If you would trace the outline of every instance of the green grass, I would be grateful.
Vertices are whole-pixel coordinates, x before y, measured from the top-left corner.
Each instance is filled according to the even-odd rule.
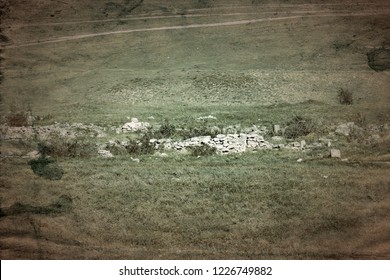
[[[264,258],[325,258],[331,253],[341,256],[351,253],[346,245],[330,250],[330,244],[351,238],[351,233],[372,222],[372,215],[387,217],[388,208],[386,204],[390,194],[390,183],[382,168],[373,166],[369,168],[363,165],[335,161],[328,159],[297,163],[298,154],[265,151],[241,156],[214,156],[195,158],[188,156],[171,156],[167,158],[152,156],[142,156],[139,164],[131,162],[127,156],[110,159],[64,159],[59,162],[65,171],[63,178],[56,185],[29,174],[27,164],[14,158],[1,163],[8,176],[2,175],[2,180],[9,180],[11,173],[22,181],[19,187],[12,181],[10,188],[24,190],[17,199],[23,203],[31,203],[31,195],[38,190],[33,185],[38,184],[39,194],[47,191],[47,195],[66,194],[74,200],[72,215],[65,215],[62,220],[73,234],[80,235],[85,242],[83,246],[101,245],[113,242],[127,248],[138,248],[167,251],[170,258],[178,258],[177,251],[187,252],[202,251],[204,258],[222,255],[227,250],[227,257],[255,258],[262,254]],[[102,251],[102,258],[117,258],[115,254]],[[357,235],[351,243],[355,246],[360,243]],[[11,170],[15,163],[20,166],[19,171]],[[57,230],[53,229],[47,233],[49,239]],[[366,176],[375,175],[375,179],[367,182]],[[35,195],[37,205],[43,197]],[[290,249],[293,242],[295,249]]]

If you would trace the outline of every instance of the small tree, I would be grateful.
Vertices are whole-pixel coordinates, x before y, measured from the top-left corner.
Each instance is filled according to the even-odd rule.
[[[39,143],[37,148],[41,156],[37,159],[30,160],[28,163],[34,173],[35,174],[41,177],[52,180],[60,180],[62,177],[64,173],[63,169],[55,162],[55,160],[47,158],[46,155],[47,151],[47,147],[44,143]]]
[[[351,105],[353,102],[353,93],[348,90],[341,88],[338,92],[338,96],[340,104],[347,105]]]
[[[176,130],[175,126],[172,124],[167,120],[165,120],[163,124],[160,127],[158,131],[158,135],[159,134],[163,137],[170,137],[175,134]]]
[[[296,138],[301,136],[305,136],[312,132],[313,132],[315,126],[313,121],[309,118],[307,118],[300,116],[295,116],[292,120],[287,123],[287,126],[285,130],[285,136],[288,138]]]

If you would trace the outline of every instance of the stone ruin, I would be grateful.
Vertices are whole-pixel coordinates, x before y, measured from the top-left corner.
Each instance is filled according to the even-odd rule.
[[[293,142],[286,144],[278,142],[286,140],[282,137],[278,137],[278,139],[272,143],[264,139],[265,129],[260,130],[255,127],[246,129],[247,133],[233,133],[219,134],[214,137],[208,135],[204,136],[198,136],[183,140],[176,140],[168,138],[156,139],[150,139],[150,143],[155,146],[156,151],[161,150],[182,152],[186,152],[190,148],[205,145],[215,148],[218,154],[224,154],[243,153],[249,150],[268,149],[284,149],[301,150],[307,147],[306,142],[303,140],[299,142]],[[106,149],[111,147],[126,148],[128,141],[121,141],[111,140],[101,146],[101,149]]]
[[[263,136],[256,133],[249,133],[251,134],[242,133],[238,134],[236,133],[234,134],[219,134],[213,138],[210,136],[202,136],[194,137],[181,141],[174,141],[170,139],[151,139],[152,143],[156,144],[156,149],[161,147],[166,150],[172,150],[181,151],[187,148],[205,145],[216,148],[217,153],[221,154],[238,153],[242,153],[249,149],[271,149],[273,146],[269,142],[265,141]]]
[[[282,136],[275,135],[275,131],[282,130],[278,125],[274,126],[274,136],[267,140],[263,137],[268,134],[267,128],[264,126],[259,127],[255,126],[244,128],[237,126],[229,126],[221,129],[219,134],[214,137],[205,135],[182,140],[172,139],[167,138],[161,139],[150,139],[150,143],[154,145],[156,149],[156,154],[160,151],[167,151],[186,152],[193,147],[207,145],[216,149],[217,154],[237,154],[260,149],[272,149],[276,150],[287,149],[299,151],[324,146],[331,147],[333,142],[337,141],[336,136],[348,137],[353,132],[363,132],[368,133],[367,139],[372,142],[379,143],[384,141],[389,138],[390,132],[390,127],[386,124],[381,126],[369,125],[364,129],[351,122],[338,125],[335,129],[334,133],[330,133],[328,138],[319,138],[318,141],[308,144],[303,140],[299,142],[289,141]],[[120,134],[145,132],[152,126],[146,122],[141,122],[132,117],[131,121],[119,127],[102,127],[92,124],[83,124],[79,123],[69,124],[63,124],[57,123],[52,125],[42,126],[12,127],[5,125],[0,125],[0,140],[13,141],[33,139],[38,140],[48,140],[54,137],[75,138],[79,136],[89,136],[93,138],[100,138],[107,139],[106,137],[112,133]],[[129,145],[129,141],[122,138],[114,138],[105,142],[97,141],[96,145],[99,157],[110,158],[115,156],[107,150],[113,147],[124,149]],[[340,157],[337,153],[333,153],[333,157]],[[1,152],[2,155],[7,153]]]

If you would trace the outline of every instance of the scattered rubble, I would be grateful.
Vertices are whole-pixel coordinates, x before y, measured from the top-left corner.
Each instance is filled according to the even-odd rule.
[[[239,125],[233,125],[222,128],[215,127],[219,133],[215,136],[205,135],[182,140],[166,138],[158,139],[150,139],[149,142],[154,146],[160,157],[165,157],[168,155],[162,151],[173,151],[185,154],[193,147],[205,145],[215,148],[218,154],[228,154],[241,153],[263,149],[277,150],[286,149],[300,151],[313,149],[321,147],[333,147],[333,143],[338,140],[336,136],[350,137],[354,135],[358,132],[362,135],[367,135],[366,140],[372,143],[379,143],[389,138],[390,132],[390,128],[387,124],[379,126],[377,125],[368,125],[363,128],[358,126],[352,122],[337,125],[336,130],[325,137],[317,139],[317,141],[308,143],[304,140],[296,141],[292,141],[283,137],[283,128],[279,125],[272,125],[272,133],[269,133],[266,126],[253,126],[244,128]],[[12,127],[5,125],[0,125],[0,140],[14,141],[34,139],[40,141],[56,139],[55,137],[74,138],[81,136],[86,136],[98,138],[105,138],[108,134],[113,135],[113,133],[124,134],[131,132],[145,132],[152,126],[147,122],[141,122],[136,118],[131,118],[131,122],[126,123],[122,126],[116,127],[114,126],[102,127],[92,124],[84,124],[80,123],[68,124],[62,124],[56,123],[52,125],[42,126]],[[108,141],[98,143],[98,156],[105,158],[110,158],[114,156],[110,151],[112,148],[116,148],[125,150],[129,144],[129,140],[117,137]],[[332,158],[341,158],[340,150],[332,148],[329,153]],[[26,155],[26,157],[33,158],[39,156],[36,150]],[[2,157],[9,156],[5,151],[1,151]],[[266,140],[265,137],[271,134],[273,136]],[[209,118],[213,117],[212,115],[200,118]],[[131,159],[135,162],[139,162],[139,159]]]
[[[110,151],[106,150],[98,150],[98,155],[103,158],[113,158],[114,156]]]
[[[200,136],[182,140],[174,140],[169,138],[155,139],[150,139],[149,142],[154,145],[157,151],[162,150],[186,153],[188,148],[206,145],[215,148],[218,154],[223,154],[242,153],[248,150],[267,149],[282,149],[303,150],[307,146],[305,141],[297,142],[293,142],[285,144],[280,143],[278,144],[273,144],[265,140],[263,135],[251,132],[253,133],[218,134],[216,137],[206,136]],[[128,142],[124,141],[120,142],[118,141],[110,140],[104,145],[102,145],[102,148],[119,147],[126,148]],[[165,154],[158,152],[158,155],[165,156]]]
[[[335,133],[338,135],[345,136],[349,136],[351,132],[355,129],[359,129],[359,127],[353,122],[349,122],[347,123],[341,124],[336,128]]]

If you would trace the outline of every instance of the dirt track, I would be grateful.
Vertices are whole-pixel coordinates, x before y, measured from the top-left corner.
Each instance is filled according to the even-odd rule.
[[[5,46],[4,49],[17,48],[38,45],[63,42],[102,36],[133,33],[138,32],[147,32],[169,30],[175,30],[199,28],[218,27],[238,25],[244,25],[270,21],[278,21],[319,17],[365,17],[383,15],[390,15],[390,10],[383,10],[379,12],[355,12],[357,13],[350,12],[346,13],[342,12],[334,13],[326,13],[320,12],[290,16],[278,17],[271,17],[255,19],[221,22],[217,23],[199,24],[195,24],[175,26],[166,26],[150,28],[142,28],[125,30],[104,32],[100,32],[88,34],[77,35],[41,40],[37,42],[28,42]],[[45,25],[75,24],[102,22],[113,21],[115,20],[102,20],[98,21],[84,21],[74,22],[52,23],[42,24]],[[183,16],[158,16],[156,17],[143,17],[127,19],[127,20],[164,18],[181,17]],[[195,17],[208,16],[210,15],[189,15],[186,17]],[[295,11],[295,13],[307,13],[302,11]],[[243,15],[254,14],[252,13],[243,13]],[[222,14],[225,15],[237,15],[235,14]]]

